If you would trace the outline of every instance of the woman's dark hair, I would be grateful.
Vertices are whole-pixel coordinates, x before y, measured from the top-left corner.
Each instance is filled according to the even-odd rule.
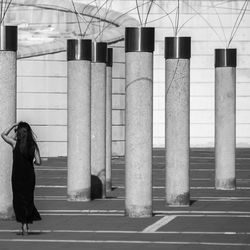
[[[38,149],[34,134],[29,124],[21,121],[20,123],[19,121],[16,131],[17,145],[18,145],[21,152],[21,153],[27,157],[33,157],[34,155],[35,149]]]

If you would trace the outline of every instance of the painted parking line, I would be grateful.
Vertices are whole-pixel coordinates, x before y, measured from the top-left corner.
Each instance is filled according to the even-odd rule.
[[[35,167],[35,170],[38,171],[67,171],[67,168],[51,168],[53,167],[39,168]]]
[[[176,215],[173,215],[169,216],[165,216],[151,225],[147,227],[142,231],[145,233],[151,233],[155,232],[160,228],[166,225],[177,217]]]
[[[104,210],[88,209],[83,210],[75,209],[68,209],[64,210],[62,209],[50,210],[45,209],[43,210],[39,210],[39,212],[44,213],[42,212],[51,213],[124,213],[124,210],[115,210],[109,209],[111,210],[103,209]]]
[[[235,216],[245,216],[249,217],[250,216],[250,212],[244,211],[206,211],[200,210],[202,211],[194,210],[189,210],[185,211],[177,210],[154,210],[153,212],[155,216],[175,215],[186,216],[186,215],[191,217],[194,216],[212,216],[210,217],[217,216],[230,216],[228,217]],[[122,209],[116,209],[118,210],[110,209],[86,209],[82,210],[76,209],[65,209],[67,210],[59,209],[51,209],[45,210],[47,209],[43,209],[39,210],[40,213],[57,214],[63,214],[61,213],[68,214],[77,214],[75,213],[88,215],[89,214],[104,214],[104,213],[108,215],[112,213],[113,214],[124,214],[124,210]]]
[[[250,243],[235,243],[221,242],[223,243],[217,242],[208,242],[182,241],[184,242],[178,241],[152,241],[144,240],[146,241],[140,240],[89,240],[70,240],[64,239],[66,240],[52,239],[33,239],[21,238],[23,239],[17,238],[19,239],[0,239],[0,242],[22,242],[31,243],[35,242],[44,243],[93,243],[120,244],[147,244],[168,245],[196,245],[223,246],[238,246],[236,247],[245,246],[250,246]]]
[[[36,188],[59,188],[66,189],[67,187],[67,185],[36,185]],[[194,190],[198,189],[215,190],[216,190],[214,186],[207,186],[201,187],[203,186],[198,187],[194,186],[196,187],[191,187],[189,188]],[[250,190],[250,187],[237,187],[236,190]],[[164,189],[167,187],[163,186],[154,186],[151,188],[156,189]],[[120,186],[115,186],[112,188],[125,189],[125,186],[119,185]],[[234,191],[233,189],[232,191]]]
[[[234,231],[229,232],[215,231],[216,232],[208,231],[154,231],[150,232],[144,231],[136,231],[120,230],[122,231],[116,230],[73,230],[63,229],[59,230],[55,229],[46,229],[42,230],[29,230],[29,232],[34,233],[86,233],[107,234],[146,234],[150,233],[155,234],[181,234],[200,235],[198,234],[207,235],[250,235],[250,232],[232,232]],[[17,233],[21,231],[17,229],[0,229],[0,233]]]
[[[36,188],[67,188],[67,185],[36,185]]]

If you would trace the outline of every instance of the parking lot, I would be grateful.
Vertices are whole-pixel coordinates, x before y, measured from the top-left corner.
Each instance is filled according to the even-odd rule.
[[[165,202],[165,168],[164,149],[153,149],[153,208],[154,216],[150,218],[129,218],[124,215],[124,200],[125,192],[124,181],[125,171],[124,158],[113,158],[112,165],[113,191],[107,194],[107,199],[97,199],[90,202],[68,202],[66,198],[67,186],[67,173],[66,158],[51,158],[43,162],[42,166],[36,167],[36,175],[37,181],[35,197],[35,203],[42,217],[42,221],[36,222],[32,225],[30,235],[26,236],[17,235],[20,225],[13,220],[1,221],[0,226],[0,250],[31,249],[42,250],[61,249],[107,249],[111,250],[136,249],[169,249],[173,250],[178,249],[221,249],[250,249],[250,149],[237,149],[236,169],[237,185],[237,191],[220,191],[214,189],[214,153],[212,149],[192,149],[190,155],[190,183],[191,203],[190,207],[166,207]]]

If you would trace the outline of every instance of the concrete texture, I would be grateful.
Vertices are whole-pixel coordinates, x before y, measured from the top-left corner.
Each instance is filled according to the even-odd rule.
[[[112,154],[112,67],[107,66],[109,67],[106,67],[106,191],[111,191],[112,187],[112,172],[111,168]]]
[[[68,184],[68,199],[72,201],[86,201],[90,200],[91,174],[91,167],[90,163],[91,157],[90,151],[91,147],[90,145],[91,141],[91,115],[90,110],[91,106],[90,93],[91,61],[77,60],[75,61],[68,61]]]
[[[96,176],[102,183],[102,189],[98,192],[101,192],[103,197],[105,197],[106,189],[106,63],[91,63],[91,171],[92,175]]]
[[[166,93],[165,98],[166,98],[165,107],[165,134],[166,156],[166,204],[172,206],[189,206],[189,157],[190,135],[190,61],[187,59],[167,59],[165,64],[166,70],[166,85],[165,89]]]
[[[215,185],[217,189],[235,189],[236,185],[235,178],[235,158],[236,136],[236,68],[232,67],[219,67],[215,69],[215,180]]]
[[[152,146],[153,134],[152,130],[153,118],[153,54],[146,52],[130,52],[126,54],[126,113],[125,118],[126,130],[125,135],[126,147],[125,153],[126,180],[126,191],[125,206],[126,214],[131,217],[147,217],[152,215]]]
[[[11,125],[16,122],[16,52],[6,51],[0,51],[0,109],[0,130],[1,132]],[[13,215],[12,202],[11,174],[12,170],[12,148],[1,139],[0,140],[0,191],[0,218],[8,219]]]

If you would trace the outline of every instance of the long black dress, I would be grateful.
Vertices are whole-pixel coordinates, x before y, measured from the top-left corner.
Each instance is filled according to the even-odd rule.
[[[34,205],[34,199],[35,177],[34,167],[33,164],[34,154],[27,156],[21,153],[18,143],[17,142],[13,152],[13,160],[12,179],[13,201],[13,206],[17,222],[26,223],[31,223],[36,220],[41,220],[40,214],[37,210]]]

